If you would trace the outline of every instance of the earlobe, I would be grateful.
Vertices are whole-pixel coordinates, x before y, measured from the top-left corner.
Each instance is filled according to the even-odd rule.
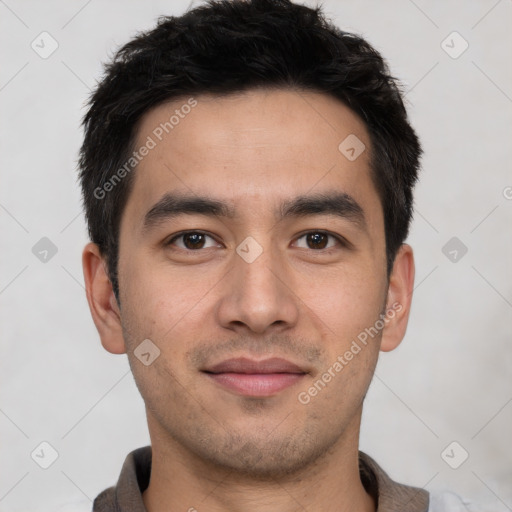
[[[120,312],[116,299],[113,292],[111,283],[106,270],[106,263],[104,258],[101,254],[98,246],[93,243],[88,243],[84,248],[82,256],[82,260],[87,299],[93,320],[100,336],[101,342],[104,348],[108,351],[114,354],[121,354],[126,352],[121,323]]]
[[[385,319],[385,325],[382,336],[381,343],[381,351],[387,352],[396,348],[402,340],[405,334],[409,317],[413,291],[415,270],[413,252],[411,247],[407,244],[403,244],[397,252],[389,282]]]

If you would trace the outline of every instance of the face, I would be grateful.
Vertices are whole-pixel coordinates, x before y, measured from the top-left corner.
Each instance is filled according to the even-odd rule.
[[[203,96],[164,104],[147,113],[139,125],[136,148],[154,145],[139,162],[121,224],[119,254],[120,314],[124,344],[137,385],[145,401],[152,440],[169,443],[193,457],[243,473],[265,476],[285,474],[311,463],[330,450],[357,437],[362,403],[376,364],[382,330],[362,343],[361,333],[375,326],[389,301],[382,206],[369,173],[370,140],[363,122],[339,101],[319,93],[284,90],[255,90],[225,97]],[[341,144],[349,136],[356,136],[367,148],[357,158]],[[135,355],[144,352],[147,366]],[[161,128],[174,115],[171,128]]]

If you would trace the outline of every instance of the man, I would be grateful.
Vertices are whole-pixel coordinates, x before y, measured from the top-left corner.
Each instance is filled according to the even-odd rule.
[[[357,451],[363,402],[380,352],[393,350],[405,336],[415,275],[412,249],[405,242],[412,213],[412,189],[416,181],[421,148],[405,112],[397,85],[379,54],[363,39],[336,29],[316,10],[284,0],[218,1],[200,6],[180,17],[161,18],[156,28],[135,38],[117,53],[93,95],[84,121],[85,137],[80,156],[80,175],[91,242],[83,250],[83,266],[89,305],[104,348],[114,354],[127,354],[136,383],[145,402],[151,445],[129,453],[116,486],[103,491],[94,502],[94,512],[227,511],[428,511],[429,497],[426,490],[394,483],[369,455]]]

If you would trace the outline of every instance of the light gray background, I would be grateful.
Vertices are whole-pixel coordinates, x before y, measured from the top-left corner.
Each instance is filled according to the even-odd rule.
[[[366,402],[360,447],[372,456],[397,480],[434,490],[450,489],[473,503],[467,510],[495,512],[512,510],[512,348],[512,199],[511,146],[512,134],[512,1],[324,1],[325,10],[339,27],[361,33],[382,52],[405,85],[410,115],[425,148],[421,181],[416,191],[416,213],[409,241],[415,250],[417,273],[412,313],[406,339],[396,351],[382,355]],[[80,251],[87,240],[76,176],[76,158],[81,138],[80,122],[85,101],[101,72],[101,63],[139,30],[151,28],[158,15],[183,13],[190,1],[28,1],[0,0],[0,60],[1,158],[0,226],[1,230],[0,321],[2,336],[0,425],[1,445],[0,512],[54,511],[71,500],[91,500],[103,489],[115,483],[127,452],[149,443],[143,404],[130,372],[126,356],[113,356],[102,349],[88,310],[83,287]],[[60,457],[46,470],[40,468],[29,455],[44,440],[56,449]],[[452,469],[440,455],[452,441],[457,441],[470,456],[458,469]],[[42,31],[48,31],[60,47],[45,60],[30,47]],[[470,44],[467,50],[455,60],[440,45],[455,30]],[[44,264],[31,251],[40,238],[47,237],[59,248],[57,254]],[[449,260],[441,249],[454,236],[469,249],[456,263]],[[456,447],[451,460],[461,457],[462,450]],[[460,50],[460,40],[447,43]]]

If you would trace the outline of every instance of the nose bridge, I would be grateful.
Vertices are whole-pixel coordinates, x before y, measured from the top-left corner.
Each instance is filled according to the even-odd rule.
[[[250,237],[240,244],[237,250],[237,254],[240,260],[236,262],[236,272],[240,280],[244,282],[242,289],[245,294],[252,295],[267,294],[267,300],[276,299],[282,285],[277,277],[279,274],[279,268],[282,274],[283,272],[281,257],[272,245],[272,241],[270,236],[265,237],[264,245],[260,245],[254,238]]]
[[[284,257],[274,245],[271,234],[267,234],[254,237],[248,237],[239,244],[234,255],[233,268],[230,274],[230,282],[228,294],[224,298],[224,303],[222,313],[222,322],[239,325],[242,323],[255,332],[263,332],[270,326],[274,324],[292,324],[296,322],[297,316],[297,305],[293,295],[286,283],[287,275]]]

